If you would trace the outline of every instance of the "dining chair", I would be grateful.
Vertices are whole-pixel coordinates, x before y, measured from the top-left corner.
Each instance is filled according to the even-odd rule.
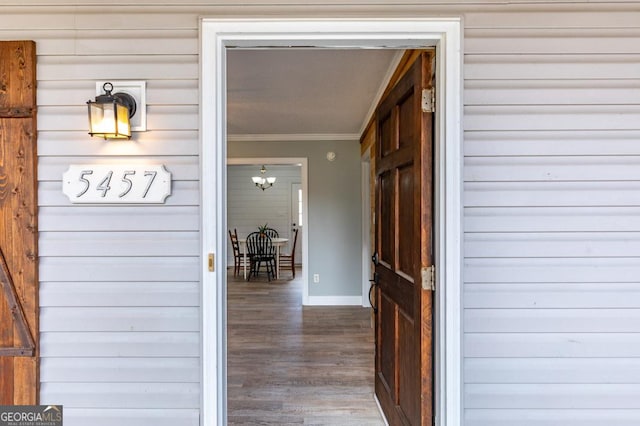
[[[234,260],[234,278],[240,273],[240,268],[244,263],[244,258],[240,250],[240,248],[237,233],[237,231],[234,227],[233,233],[229,229],[229,235],[233,252]]]
[[[299,229],[297,227],[294,231],[294,235],[293,244],[291,250],[289,254],[280,254],[280,268],[286,268],[291,267],[292,277],[295,278],[295,254],[298,236]]]
[[[272,228],[265,228],[264,231],[264,233],[273,239],[274,238],[278,238],[279,236],[279,232]]]
[[[247,236],[246,244],[247,254],[249,259],[250,270],[247,279],[249,282],[252,276],[257,277],[260,271],[261,266],[264,263],[266,267],[268,281],[271,281],[271,277],[275,277],[276,261],[276,251],[269,236],[258,232],[253,232]]]

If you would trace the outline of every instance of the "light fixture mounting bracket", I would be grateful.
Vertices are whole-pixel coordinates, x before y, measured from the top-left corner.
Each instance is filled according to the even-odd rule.
[[[117,98],[121,102],[130,107],[131,98],[135,104],[135,112],[130,116],[131,130],[139,132],[147,130],[146,109],[146,81],[122,80],[96,81],[96,95],[100,95],[105,92],[104,85],[110,82],[112,89],[112,96]],[[126,100],[123,98],[130,98]]]

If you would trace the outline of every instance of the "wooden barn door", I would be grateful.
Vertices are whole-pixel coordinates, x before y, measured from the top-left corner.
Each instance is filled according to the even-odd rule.
[[[430,280],[433,262],[432,243],[432,113],[428,111],[432,85],[432,68],[433,52],[423,52],[378,106],[376,113],[376,209],[375,231],[376,251],[374,258],[377,289],[375,388],[377,397],[390,425],[431,425],[433,416],[432,381],[432,294]]]
[[[38,349],[36,344],[38,337],[37,183],[36,176],[36,66],[35,43],[28,41],[0,42],[0,285],[0,405],[28,405],[38,403]]]

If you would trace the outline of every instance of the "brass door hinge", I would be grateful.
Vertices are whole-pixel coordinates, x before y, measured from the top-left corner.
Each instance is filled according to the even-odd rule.
[[[432,266],[422,267],[421,270],[422,288],[425,290],[435,291],[435,265],[430,265]]]
[[[215,270],[215,258],[213,253],[209,253],[208,258],[208,268],[210,272],[214,272]]]

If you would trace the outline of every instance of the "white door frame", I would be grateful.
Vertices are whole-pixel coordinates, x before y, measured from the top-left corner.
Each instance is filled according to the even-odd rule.
[[[434,125],[435,135],[435,247],[437,264],[434,327],[435,349],[435,408],[436,424],[440,426],[459,426],[462,422],[462,331],[461,312],[462,242],[462,27],[460,18],[412,19],[213,19],[203,18],[200,27],[201,93],[200,133],[201,137],[201,234],[202,278],[201,305],[202,367],[201,426],[225,425],[227,420],[226,393],[226,307],[225,268],[209,269],[206,260],[211,252],[219,259],[225,259],[226,243],[226,49],[230,47],[280,47],[313,46],[327,48],[415,48],[436,46],[436,112]]]
[[[361,156],[361,189],[362,205],[361,207],[362,221],[362,307],[371,307],[369,295],[371,284],[370,280],[372,277],[372,270],[371,230],[372,225],[371,220],[371,203],[372,203],[370,191],[371,155],[371,148],[368,148],[365,153]]]

